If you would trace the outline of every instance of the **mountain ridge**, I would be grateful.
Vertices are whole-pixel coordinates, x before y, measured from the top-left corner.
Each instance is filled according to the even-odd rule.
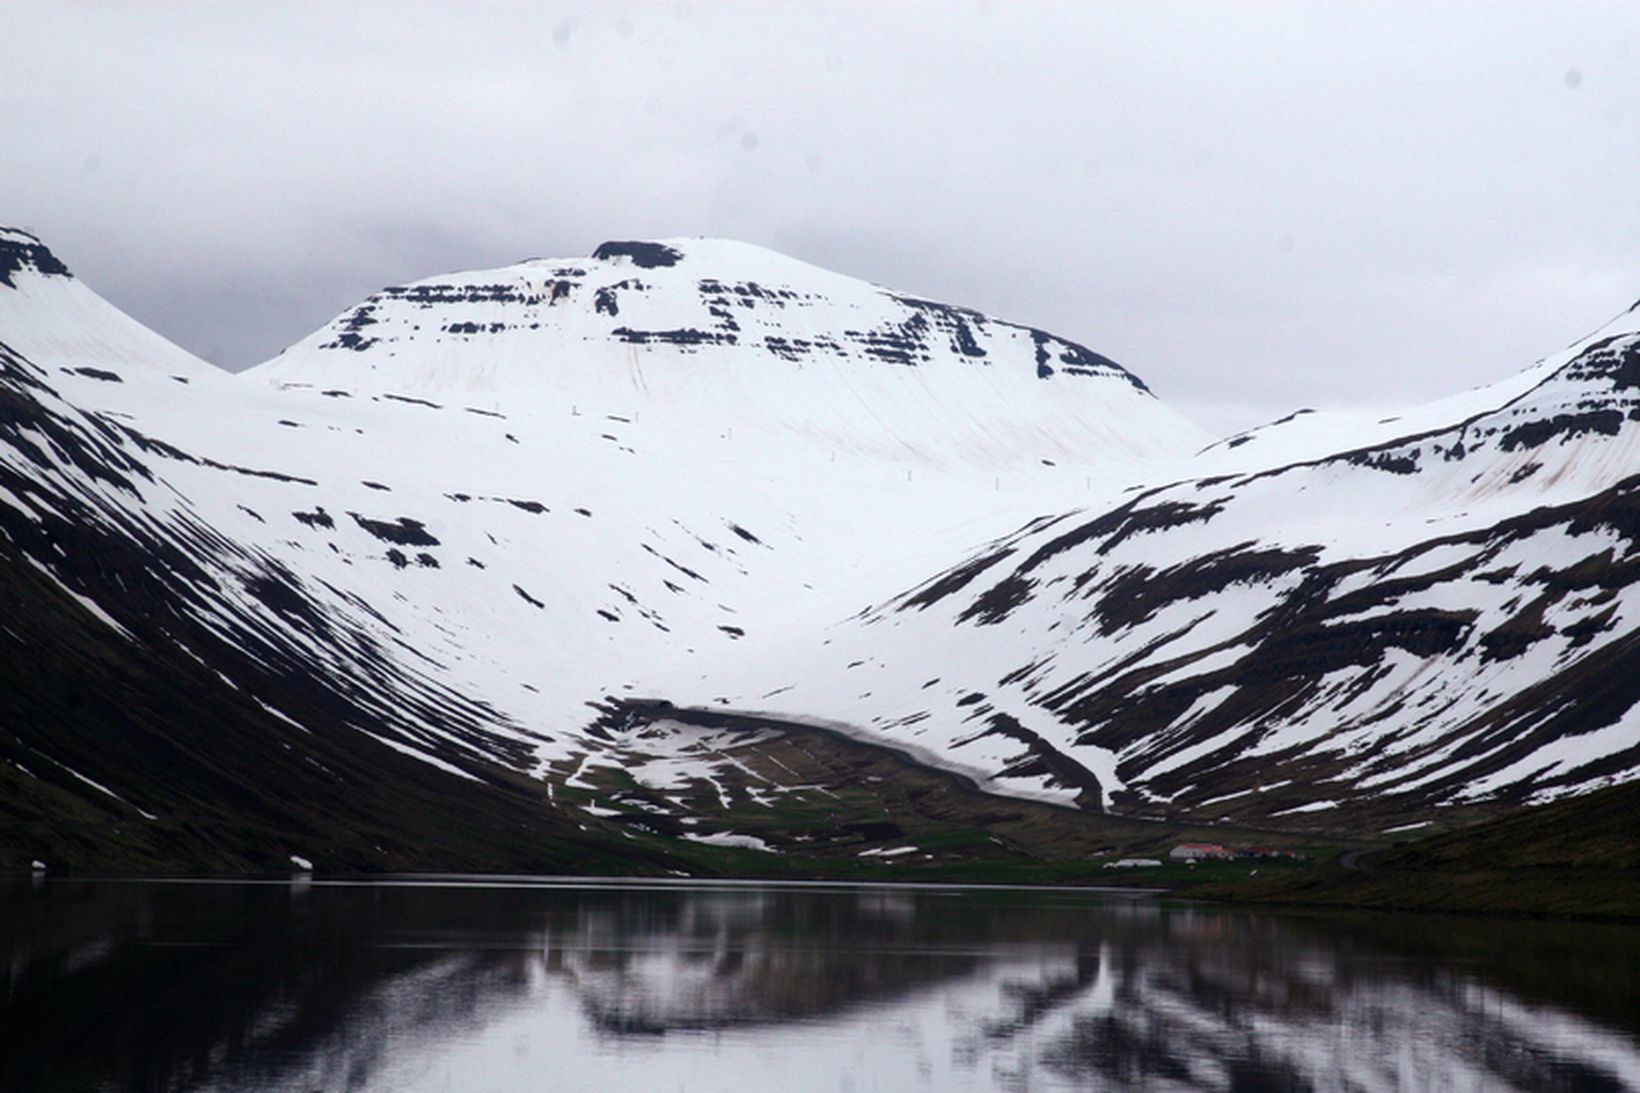
[[[951,687],[944,706],[902,684],[894,701],[883,696],[901,670],[882,631],[845,644],[850,689],[869,688],[879,724],[992,717],[961,737],[959,748],[986,750],[988,739],[1017,737],[1021,721],[1072,754],[1087,754],[1105,786],[1146,779],[1133,753],[1171,735],[1174,744],[1154,752],[1152,778],[1181,767],[1202,787],[1215,750],[1233,760],[1272,733],[1313,759],[1314,744],[1280,708],[1284,701],[1343,711],[1381,689],[1341,756],[1397,734],[1372,720],[1397,716],[1397,686],[1421,687],[1424,701],[1452,704],[1413,679],[1450,652],[1464,662],[1445,667],[1451,679],[1501,675],[1537,643],[1560,644],[1561,667],[1628,632],[1633,470],[1640,462],[1635,370],[1640,337],[1608,328],[1543,369],[1527,391],[1445,429],[1268,470],[1204,477],[1152,488],[1090,521],[1067,516],[1007,540],[862,617],[866,625],[909,630],[908,646],[922,651],[935,636],[902,618],[953,600],[947,619],[971,661],[986,630],[1004,631],[980,679]],[[1196,799],[1260,798],[1263,780],[1304,786],[1264,805],[1266,816],[1316,806],[1321,795],[1315,769],[1302,778],[1256,777],[1282,764],[1268,759],[1237,779],[1194,793]],[[1631,770],[1640,734],[1630,695],[1600,728]],[[793,701],[829,702],[829,716],[849,719],[837,697],[846,685],[810,679],[792,689]],[[1097,643],[1103,668],[1054,668],[1077,634]],[[1309,631],[1292,629],[1310,608],[1334,598],[1357,609]],[[1223,715],[1274,678],[1296,688],[1275,704]],[[1461,588],[1464,558],[1502,563],[1514,550],[1521,559]],[[1474,697],[1452,717],[1478,717],[1501,697],[1473,682]],[[1220,686],[1165,684],[1197,661]],[[1631,658],[1617,649],[1619,662],[1591,679],[1620,681]],[[1037,599],[1051,621],[1010,622]],[[1344,660],[1318,658],[1310,675],[1300,663],[1333,644]],[[1364,499],[1371,499],[1374,524],[1351,519]],[[1527,621],[1543,611],[1565,612],[1558,625]],[[1547,663],[1523,674],[1528,691],[1537,682]],[[1441,602],[1408,613],[1405,605],[1433,596]],[[1575,564],[1545,565],[1582,546]],[[1007,772],[1007,744],[989,762]],[[1398,669],[1385,656],[1399,649],[1410,659]],[[1217,611],[1202,605],[1239,597],[1241,602]],[[1316,495],[1295,512],[1295,500],[1313,487]],[[1225,676],[1236,663],[1256,677]],[[1570,729],[1557,747],[1584,733]],[[1341,706],[1316,706],[1328,694]],[[1160,799],[1178,805],[1176,788]]]
[[[250,372],[223,374],[134,323],[77,282],[38,239],[9,231],[0,325],[7,409],[0,437],[10,567],[59,589],[26,585],[31,612],[89,611],[113,657],[162,646],[208,707],[243,709],[242,690],[266,708],[254,718],[284,746],[389,752],[452,778],[539,789],[542,830],[587,831],[589,858],[645,830],[649,868],[692,840],[740,837],[795,809],[809,815],[815,791],[778,770],[791,740],[754,729],[739,743],[675,718],[624,730],[598,713],[642,694],[687,707],[850,726],[858,744],[904,750],[987,791],[1139,817],[1368,832],[1454,809],[1540,798],[1632,778],[1640,759],[1632,632],[1640,345],[1635,312],[1515,377],[1325,443],[1304,416],[1210,446],[1123,367],[1045,332],[867,284],[746,245],[700,240],[612,241],[585,259],[543,259],[386,288]],[[129,797],[141,824],[170,822],[83,736],[126,731],[106,709],[72,748],[38,729],[10,760],[17,771],[60,760],[59,792]],[[837,827],[827,846],[892,844]],[[21,644],[13,669],[54,658]]]

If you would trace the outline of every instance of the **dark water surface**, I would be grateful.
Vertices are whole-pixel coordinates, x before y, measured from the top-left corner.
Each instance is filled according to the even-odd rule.
[[[6,957],[0,1016],[0,1087],[9,1090],[780,1090],[1321,1089],[1640,1090],[1640,928],[1421,916],[1271,914],[1084,891],[733,884],[617,885],[482,878],[329,883],[72,880],[0,878],[0,944]]]

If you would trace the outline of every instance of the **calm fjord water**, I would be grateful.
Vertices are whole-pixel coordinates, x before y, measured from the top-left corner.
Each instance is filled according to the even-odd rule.
[[[750,1090],[1349,1089],[1604,1090],[1640,1088],[1640,928],[1421,916],[1268,914],[1089,891],[734,884],[631,885],[473,877],[348,883],[0,879],[0,941],[7,955],[0,1027],[0,1087],[9,1090]]]

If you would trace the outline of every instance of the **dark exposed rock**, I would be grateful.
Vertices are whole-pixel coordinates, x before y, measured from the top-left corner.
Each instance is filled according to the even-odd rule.
[[[70,271],[47,247],[36,238],[14,230],[9,234],[16,234],[17,238],[0,235],[0,284],[16,288],[15,274],[24,271],[32,271],[44,276],[71,277]]]
[[[1249,543],[1201,556],[1159,571],[1140,564],[1115,571],[1093,589],[1098,595],[1096,611],[1100,633],[1108,635],[1146,621],[1165,606],[1218,593],[1232,585],[1271,581],[1315,565],[1320,548],[1292,551],[1273,548],[1261,548]]]
[[[640,268],[654,268],[674,266],[683,258],[682,252],[658,243],[642,241],[608,241],[599,245],[593,253],[592,258],[600,260],[610,260],[624,257]]]
[[[711,345],[732,345],[737,342],[733,333],[710,332],[691,328],[680,328],[669,330],[639,331],[622,325],[611,331],[612,335],[629,344],[666,344],[684,346]]]
[[[1418,457],[1419,449],[1414,448],[1407,452],[1395,453],[1387,451],[1363,452],[1351,453],[1344,458],[1353,465],[1365,466],[1399,475],[1409,475],[1418,473]]]
[[[410,396],[406,396],[390,393],[383,393],[381,397],[389,400],[436,409],[444,409],[441,405],[428,400]]]
[[[1536,448],[1557,437],[1561,442],[1592,432],[1614,437],[1621,430],[1625,417],[1620,410],[1606,408],[1558,414],[1548,419],[1524,423],[1505,432],[1499,440],[1499,446],[1507,452],[1522,448]]]
[[[1087,811],[1100,812],[1104,811],[1101,786],[1096,776],[1035,732],[1024,727],[1016,718],[1004,713],[994,713],[989,719],[988,735],[999,735],[1018,741],[1026,747],[1024,753],[999,771],[998,777],[1046,777],[1047,784],[1076,789],[1075,802]]]
[[[1011,611],[1028,600],[1037,583],[1033,580],[1016,573],[1007,576],[975,599],[958,617],[958,622],[975,621],[982,625],[995,624],[1006,618]]]
[[[324,510],[323,506],[316,506],[315,511],[311,512],[293,512],[292,516],[301,523],[312,528],[319,528],[330,529],[334,527],[334,519]]]
[[[1004,560],[1014,552],[1011,547],[972,559],[923,586],[901,600],[899,606],[902,611],[913,607],[925,609],[945,598],[961,591],[981,573]]]
[[[360,527],[382,541],[403,546],[437,546],[440,541],[429,533],[421,521],[402,516],[391,522],[373,519],[351,512],[349,514]]]

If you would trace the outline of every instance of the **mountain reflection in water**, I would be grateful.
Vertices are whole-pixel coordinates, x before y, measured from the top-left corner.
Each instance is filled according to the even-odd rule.
[[[552,885],[498,878],[348,884],[29,880],[0,881],[0,942],[7,958],[0,1021],[0,1087],[7,1089],[1056,1089],[1640,1089],[1640,929],[1623,927],[1398,916],[1277,915],[1072,891],[740,885]]]

